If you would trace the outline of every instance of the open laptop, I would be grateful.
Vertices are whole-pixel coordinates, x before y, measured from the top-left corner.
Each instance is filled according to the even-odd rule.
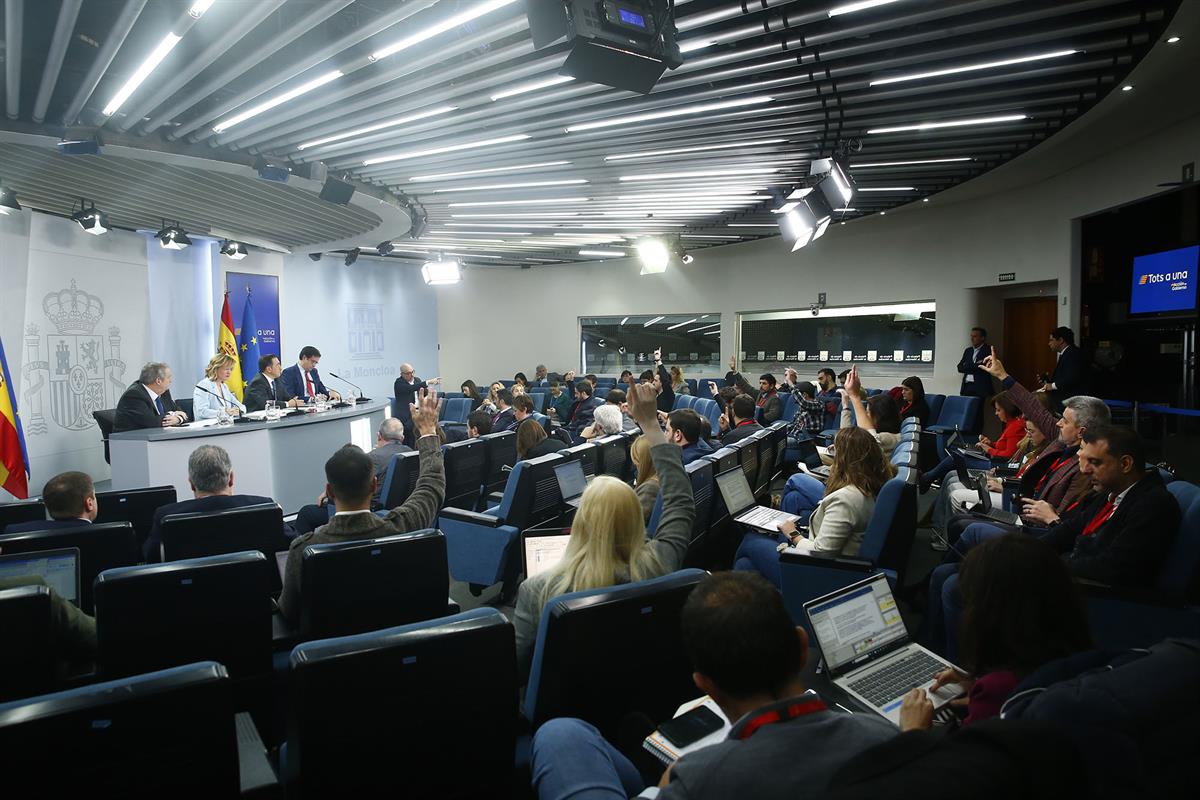
[[[554,467],[555,474],[563,501],[568,505],[577,509],[580,503],[582,495],[587,487],[587,482],[582,463],[578,460],[570,460]]]
[[[987,487],[986,477],[980,477],[976,482],[976,487],[980,501],[979,505],[973,508],[971,512],[983,515],[992,520],[1008,525],[1017,525],[1021,524],[1020,514],[993,507],[990,492]]]
[[[968,468],[965,457],[961,451],[957,449],[948,448],[948,451],[953,461],[957,475],[960,481],[964,486],[969,487],[974,486],[979,479],[987,480],[987,470],[972,469]]]
[[[797,522],[800,518],[796,515],[757,505],[743,469],[740,466],[715,476],[717,485],[727,508],[730,512],[734,521],[765,531],[776,533],[781,523],[787,521]]]
[[[946,445],[946,451],[957,450],[963,454],[972,456],[990,461],[991,457],[987,452],[982,449],[978,443],[970,444],[966,443],[963,439],[960,431],[957,426],[948,439]]]
[[[10,578],[33,575],[41,577],[49,587],[62,597],[78,607],[80,588],[79,562],[80,554],[79,548],[63,548],[59,549],[7,555],[0,555],[0,578]]]
[[[831,681],[897,726],[903,697],[915,687],[931,687],[935,674],[953,665],[911,640],[885,575],[881,573],[804,603],[804,608],[820,647]],[[952,683],[928,695],[936,710],[963,693],[962,687]]]
[[[569,542],[571,528],[532,532],[523,533],[524,574],[528,578],[554,567],[562,560]]]

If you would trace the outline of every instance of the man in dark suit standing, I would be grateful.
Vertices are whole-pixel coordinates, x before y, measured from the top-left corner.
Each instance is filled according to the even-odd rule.
[[[382,518],[371,511],[371,500],[377,485],[374,466],[368,455],[354,445],[345,445],[324,464],[327,479],[326,494],[337,505],[337,512],[327,523],[314,531],[297,537],[289,548],[279,606],[282,615],[293,623],[298,622],[300,614],[300,573],[303,550],[307,545],[384,537],[433,527],[445,494],[445,471],[437,428],[440,400],[422,391],[410,413],[416,428],[419,457],[419,478],[409,498]]]
[[[299,353],[298,363],[283,370],[280,379],[289,395],[299,398],[304,402],[319,395],[335,400],[341,399],[337,392],[326,387],[323,383],[316,368],[321,358],[320,350],[312,346],[305,346]]]
[[[118,401],[115,414],[114,432],[175,426],[187,422],[187,414],[179,409],[172,398],[169,390],[173,380],[172,371],[166,363],[150,362],[143,366],[138,380],[129,386]]]
[[[161,523],[166,516],[177,514],[220,511],[252,505],[269,504],[274,502],[271,498],[261,496],[233,494],[234,477],[229,453],[222,448],[214,445],[202,445],[192,452],[188,460],[188,478],[195,499],[182,501],[160,507],[155,511],[151,531],[144,545],[144,558],[149,563],[160,562],[162,538]],[[281,544],[284,539],[284,532],[281,528]]]
[[[52,477],[45,485],[42,492],[42,500],[52,519],[9,524],[2,533],[49,530],[92,524],[98,515],[98,505],[92,478],[84,472],[70,471]]]
[[[1049,335],[1048,346],[1056,353],[1057,361],[1053,374],[1039,376],[1043,383],[1041,390],[1048,392],[1055,411],[1062,412],[1064,400],[1078,395],[1087,394],[1087,367],[1082,351],[1075,344],[1075,333],[1067,326],[1055,328]]]
[[[957,371],[963,375],[960,387],[960,395],[980,398],[974,429],[981,429],[979,423],[988,398],[993,395],[991,376],[979,366],[991,353],[991,348],[988,343],[986,329],[979,327],[973,327],[970,333],[971,346],[966,348],[957,366]]]
[[[275,354],[261,356],[258,363],[260,373],[247,385],[245,393],[245,404],[247,412],[263,410],[266,406],[267,401],[274,401],[292,407],[303,405],[303,401],[291,395],[280,379],[283,370],[279,359]]]
[[[395,399],[397,416],[404,426],[405,433],[404,444],[411,448],[414,444],[413,426],[411,417],[410,406],[416,403],[418,392],[425,390],[428,386],[441,384],[441,379],[436,377],[427,381],[416,377],[413,366],[408,363],[403,363],[400,368],[401,376],[395,380],[393,395]]]

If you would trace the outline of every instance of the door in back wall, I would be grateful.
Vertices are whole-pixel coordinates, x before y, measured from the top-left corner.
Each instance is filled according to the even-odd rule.
[[[1031,391],[1039,386],[1037,378],[1038,373],[1053,372],[1056,360],[1047,343],[1049,332],[1057,326],[1057,297],[1038,297],[1011,298],[1004,301],[1004,347],[1000,357],[1009,373]]]

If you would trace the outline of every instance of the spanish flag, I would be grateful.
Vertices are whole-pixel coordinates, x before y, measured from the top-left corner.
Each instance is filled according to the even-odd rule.
[[[0,487],[19,499],[28,499],[28,483],[29,465],[27,449],[17,407],[17,393],[10,374],[2,342],[0,342]]]
[[[239,351],[235,334],[231,311],[229,305],[228,292],[225,293],[218,340],[218,351],[230,355],[234,360],[234,366],[226,385],[241,402],[243,396],[243,380],[240,365]]]

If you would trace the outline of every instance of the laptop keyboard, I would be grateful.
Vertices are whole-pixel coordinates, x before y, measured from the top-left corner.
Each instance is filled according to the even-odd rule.
[[[774,529],[776,527],[776,523],[785,519],[790,519],[791,517],[774,510],[763,507],[758,507],[750,511],[738,518],[738,522],[755,526]]]
[[[918,650],[880,670],[848,683],[849,687],[877,707],[881,707],[901,696],[914,688],[928,683],[935,674],[945,669],[944,663],[924,652]]]

